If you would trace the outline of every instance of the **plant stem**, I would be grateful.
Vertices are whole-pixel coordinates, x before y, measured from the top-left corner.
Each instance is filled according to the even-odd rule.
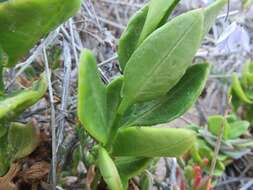
[[[113,122],[112,128],[111,128],[109,137],[105,147],[106,147],[107,150],[110,150],[112,144],[115,138],[117,131],[119,127],[119,123],[122,117],[122,115],[117,113]]]
[[[219,154],[220,149],[223,136],[225,127],[225,121],[229,113],[229,110],[227,109],[226,108],[224,116],[224,120],[221,125],[220,132],[220,134],[219,134],[215,148],[213,160],[212,159],[210,170],[209,176],[209,180],[211,181],[214,174],[215,168],[216,168],[216,164]],[[228,101],[228,105],[230,105],[231,101],[231,97],[229,97]]]
[[[121,115],[122,116],[126,111],[129,107],[131,105],[127,99],[123,98],[119,106],[118,110],[117,115]]]

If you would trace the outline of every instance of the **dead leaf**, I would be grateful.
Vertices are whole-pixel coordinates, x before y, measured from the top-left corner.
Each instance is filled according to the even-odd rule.
[[[141,190],[139,188],[134,181],[135,180],[130,180],[129,186],[129,190]]]
[[[17,186],[13,183],[12,179],[16,176],[20,169],[20,165],[19,163],[15,163],[13,164],[12,164],[10,169],[6,175],[2,177],[0,177],[0,190],[17,190]]]
[[[96,165],[92,165],[88,170],[87,175],[87,180],[86,178],[87,184],[87,189],[90,190],[91,190],[91,186],[93,182],[96,175],[95,166]]]
[[[29,183],[30,182],[39,182],[46,176],[47,176],[50,170],[50,164],[44,161],[40,162],[37,162],[34,164],[28,169],[24,171],[19,173],[19,176],[25,181]]]

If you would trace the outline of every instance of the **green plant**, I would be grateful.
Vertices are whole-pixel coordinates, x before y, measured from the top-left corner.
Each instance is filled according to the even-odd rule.
[[[81,0],[19,0],[11,1],[13,0],[8,0],[0,3],[0,43],[3,50],[7,55],[9,59],[5,66],[11,67],[14,65],[38,42],[38,40],[44,36],[75,13],[80,8]]]
[[[233,97],[232,98],[231,104],[234,112],[235,112],[240,115],[241,118],[246,120],[250,122],[251,123],[253,122],[252,117],[253,119],[253,62],[249,61],[247,62],[246,62],[241,73],[241,74],[240,78],[237,74],[234,73],[232,77],[232,83],[229,92],[229,96]]]
[[[0,174],[1,176],[5,174],[8,170],[11,164],[16,161],[30,154],[37,146],[39,142],[39,133],[36,128],[34,124],[32,122],[30,123],[25,125],[18,123],[11,123],[9,130],[5,129],[7,128],[2,128],[4,126],[1,126],[1,135],[0,141],[1,143],[0,148],[1,146],[0,153]]]
[[[0,2],[0,176],[5,176],[0,178],[1,184],[0,189],[10,189],[13,185],[9,183],[13,176],[9,176],[11,172],[7,173],[12,164],[20,159],[25,157],[34,151],[39,142],[38,132],[35,123],[31,122],[27,124],[23,124],[15,122],[18,117],[28,108],[34,104],[43,97],[47,90],[47,81],[44,73],[41,75],[40,80],[33,82],[33,84],[30,88],[13,92],[6,92],[4,86],[3,73],[5,67],[14,67],[20,59],[27,54],[30,49],[44,36],[76,12],[80,6],[81,2],[80,0],[74,0],[70,1],[66,0],[5,0]],[[6,181],[6,187],[4,185]]]
[[[188,186],[191,187],[195,176],[191,174],[196,166],[202,169],[205,174],[209,176],[211,165],[211,161],[214,159],[215,155],[214,151],[218,138],[221,133],[221,128],[223,125],[224,129],[223,135],[222,137],[220,150],[218,155],[215,169],[214,174],[216,176],[221,176],[225,169],[225,166],[232,162],[234,159],[238,159],[244,155],[250,152],[253,145],[253,141],[252,138],[241,138],[241,136],[247,132],[250,125],[248,121],[242,121],[234,115],[228,115],[226,118],[222,116],[218,115],[208,117],[208,124],[207,128],[201,128],[195,125],[188,126],[198,134],[198,138],[193,147],[189,156],[189,159],[187,163],[186,177]]]
[[[89,50],[85,50],[81,56],[79,72],[78,99],[78,118],[88,132],[98,143],[92,150],[95,162],[100,171],[96,179],[103,179],[110,190],[117,190],[128,189],[128,180],[137,175],[146,168],[151,160],[156,157],[179,157],[191,148],[195,139],[195,133],[187,129],[164,128],[153,126],[163,123],[167,123],[177,118],[187,111],[195,102],[204,87],[209,71],[209,64],[198,64],[191,66],[192,60],[201,43],[204,36],[209,30],[220,9],[226,4],[226,0],[217,1],[209,7],[188,12],[166,22],[178,1],[156,0],[152,1],[133,16],[119,42],[119,60],[123,75],[106,86],[101,81],[99,76],[95,57]],[[93,187],[95,189],[101,180],[95,180]]]
[[[41,80],[35,82],[31,88],[0,97],[0,159],[0,176],[4,175],[8,170],[12,162],[24,157],[32,152],[37,145],[37,141],[38,135],[35,135],[35,125],[30,124],[24,125],[23,124],[13,123],[18,116],[25,110],[37,102],[45,93],[47,89],[47,81],[44,75]]]

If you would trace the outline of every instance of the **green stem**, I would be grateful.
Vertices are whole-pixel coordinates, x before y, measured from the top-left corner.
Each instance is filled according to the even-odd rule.
[[[124,114],[126,111],[130,106],[131,105],[127,99],[123,98],[119,106],[118,111],[117,110],[118,115],[122,115],[120,116],[124,115]]]
[[[112,128],[111,128],[109,137],[105,147],[106,147],[107,150],[110,150],[111,147],[116,135],[117,131],[119,127],[119,123],[120,123],[122,116],[121,114],[116,114],[116,116],[113,122]]]
[[[118,129],[121,127],[120,124],[122,117],[128,109],[132,104],[130,104],[128,100],[123,98],[118,108],[117,113],[114,119],[108,140],[105,147],[106,147],[106,148],[110,153],[110,149],[114,140]]]

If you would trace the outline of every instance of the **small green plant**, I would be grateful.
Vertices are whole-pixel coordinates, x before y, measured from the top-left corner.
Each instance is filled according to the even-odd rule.
[[[0,130],[1,134],[0,138],[1,146],[0,144],[1,149],[0,150],[0,174],[3,175],[7,172],[11,164],[16,161],[30,154],[37,146],[39,142],[39,133],[36,128],[34,123],[31,122],[25,125],[24,125],[20,123],[11,123],[10,126],[9,130],[8,130],[2,126]]]
[[[33,152],[39,142],[38,131],[34,122],[30,122],[26,124],[17,123],[16,120],[25,110],[34,104],[43,97],[47,90],[47,81],[45,76],[43,73],[40,80],[34,82],[30,88],[13,92],[6,92],[5,89],[3,77],[3,72],[5,67],[14,67],[22,57],[26,55],[31,48],[36,45],[39,40],[53,29],[75,13],[80,6],[81,2],[80,0],[17,0],[2,0],[0,3],[0,93],[0,176],[0,189],[4,189],[8,190],[15,187],[10,182],[14,176],[10,176],[13,170],[18,170],[10,166],[15,162]],[[7,171],[11,168],[11,171]]]
[[[248,121],[242,121],[234,115],[228,115],[226,118],[222,116],[218,115],[208,117],[208,124],[207,128],[201,128],[195,125],[188,126],[196,132],[198,137],[191,151],[185,172],[187,189],[191,190],[191,186],[196,188],[201,185],[201,179],[205,180],[202,175],[209,175],[212,161],[216,155],[214,150],[219,136],[222,132],[221,130],[222,126],[224,127],[220,150],[217,157],[216,166],[214,172],[214,176],[220,177],[225,170],[225,166],[232,162],[235,159],[239,159],[244,155],[250,152],[253,145],[253,141],[252,138],[241,138],[242,135],[247,133],[248,129],[250,125]],[[195,172],[196,168],[202,172]],[[192,175],[194,173],[197,175]]]
[[[163,128],[156,125],[169,122],[181,116],[193,105],[203,89],[208,76],[209,68],[208,64],[198,64],[191,66],[192,60],[199,47],[204,36],[209,30],[221,8],[226,4],[227,0],[218,0],[207,8],[191,11],[174,18],[167,22],[168,18],[179,1],[151,0],[152,1],[133,16],[119,42],[118,52],[120,65],[123,75],[106,86],[102,83],[99,76],[95,57],[89,50],[85,50],[81,56],[79,72],[78,99],[78,115],[79,119],[87,131],[97,142],[92,151],[94,162],[100,170],[93,185],[93,189],[104,180],[110,190],[122,190],[128,188],[128,180],[137,175],[146,168],[152,159],[156,157],[179,157],[193,147],[195,139],[195,132],[187,129]]]
[[[31,88],[20,91],[14,92],[10,94],[6,95],[0,97],[0,159],[0,176],[4,175],[8,170],[12,162],[17,160],[31,153],[37,145],[37,141],[38,135],[35,135],[35,125],[29,124],[25,125],[17,123],[13,123],[19,115],[20,115],[28,108],[34,104],[43,97],[47,89],[47,82],[45,76],[42,76],[42,79],[34,82]]]
[[[232,83],[229,92],[229,96],[233,97],[232,98],[231,104],[232,104],[233,111],[240,115],[241,118],[246,120],[250,122],[252,125],[253,121],[252,119],[253,117],[253,62],[251,61],[247,61],[249,62],[246,62],[241,73],[241,74],[240,78],[237,74],[234,73],[232,77]]]

